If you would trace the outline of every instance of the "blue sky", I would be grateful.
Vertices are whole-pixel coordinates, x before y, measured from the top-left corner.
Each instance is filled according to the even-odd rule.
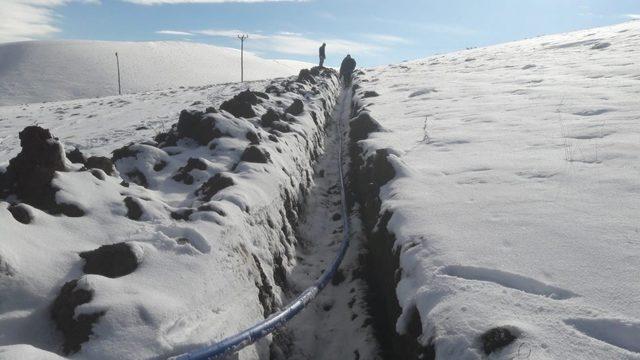
[[[0,0],[0,18],[13,20],[0,25],[0,42],[34,39],[79,39],[140,41],[153,40],[169,40],[190,41],[237,47],[240,42],[233,37],[239,32],[250,33],[245,49],[266,57],[316,61],[318,47],[322,41],[327,41],[328,63],[335,66],[348,51],[363,65],[369,66],[395,62],[477,46],[482,46],[541,35],[612,24],[640,17],[640,0],[451,0],[447,1],[407,0],[384,1],[344,0],[277,1],[259,0]]]

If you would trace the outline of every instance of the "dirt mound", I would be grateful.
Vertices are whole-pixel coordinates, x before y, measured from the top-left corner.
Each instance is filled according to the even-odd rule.
[[[215,128],[215,118],[206,115],[199,111],[182,110],[179,119],[176,130],[178,138],[186,137],[194,139],[201,145],[206,145],[213,139],[223,136],[219,129]]]
[[[259,145],[260,143],[260,139],[259,135],[255,132],[250,130],[245,135],[246,139],[250,141],[251,145]]]
[[[171,212],[170,215],[173,219],[178,220],[180,220],[189,221],[190,217],[194,212],[194,210],[192,209],[186,208],[188,209],[182,209],[175,211]]]
[[[61,144],[51,134],[49,130],[34,126],[29,126],[19,133],[22,150],[15,158],[11,159],[4,177],[4,183],[9,193],[15,193],[23,202],[42,209],[51,209],[55,207],[54,194],[56,190],[51,187],[51,182],[56,171],[65,171],[64,157]]]
[[[124,203],[127,209],[127,213],[126,215],[129,219],[134,220],[138,220],[142,217],[143,213],[143,211],[139,203],[133,198],[129,196],[124,199]]]
[[[496,327],[498,328],[493,328],[484,333],[481,337],[482,347],[486,355],[488,355],[495,351],[508,345],[512,343],[516,338],[509,329],[502,327]]]
[[[67,152],[66,155],[67,159],[76,164],[85,164],[86,160],[86,158],[82,152],[76,147],[74,150]]]
[[[51,183],[56,171],[67,171],[65,164],[65,155],[62,146],[58,140],[52,136],[49,130],[36,126],[28,126],[19,133],[22,150],[16,157],[10,160],[9,165],[0,180],[0,194],[4,197],[14,194],[23,202],[53,214],[62,214],[73,217],[83,216],[85,212],[73,204],[58,204],[55,200],[55,194],[59,189],[53,187]]]
[[[185,184],[190,185],[194,183],[194,179],[190,172],[195,169],[202,170],[207,170],[207,165],[203,160],[196,158],[190,158],[185,166],[180,168],[177,172],[172,178],[174,180],[178,182],[182,182]]]
[[[146,177],[138,168],[135,169],[125,174],[128,179],[129,180],[134,183],[138,185],[143,187],[148,188],[148,181]]]
[[[273,83],[272,85],[267,86],[265,90],[266,93],[274,94],[279,95],[283,93],[285,91]]]
[[[131,149],[132,145],[133,144],[130,144],[117,149],[112,152],[112,162],[114,163],[121,159],[131,157],[136,157],[137,155],[140,151]]]
[[[217,173],[206,182],[196,191],[196,195],[200,196],[202,200],[206,201],[210,201],[213,196],[221,190],[236,184],[233,179],[221,173]]]
[[[179,116],[178,123],[173,125],[171,129],[167,132],[158,134],[154,139],[158,144],[159,147],[176,146],[178,141],[182,138],[189,138],[194,140],[201,145],[206,145],[212,140],[223,136],[222,132],[216,128],[216,120],[212,115],[219,112],[213,108],[209,107],[205,113],[194,110],[182,110]]]
[[[233,97],[233,98],[222,103],[220,107],[221,110],[224,110],[230,113],[236,117],[251,118],[257,116],[255,112],[252,107],[252,105],[256,105],[262,102],[258,97],[269,99],[267,94],[254,92],[246,90]]]
[[[349,123],[350,131],[349,135],[353,143],[367,138],[368,138],[368,135],[373,132],[377,132],[381,130],[380,124],[375,120],[367,113],[363,112],[354,119]]]
[[[256,163],[266,163],[270,162],[270,155],[267,151],[256,146],[253,145],[246,148],[242,155],[240,160],[242,161]]]
[[[316,76],[320,76],[326,78],[328,78],[334,75],[338,76],[336,70],[330,68],[315,66],[309,70],[311,75]]]
[[[304,105],[302,101],[299,99],[295,99],[293,103],[287,108],[285,112],[292,115],[297,116],[303,113],[304,109]]]
[[[85,165],[86,169],[99,169],[104,171],[108,175],[113,175],[114,171],[115,171],[113,163],[111,159],[101,156],[91,156],[86,160]]]
[[[280,114],[275,110],[271,108],[269,109],[268,109],[266,113],[262,115],[260,122],[261,126],[266,127],[272,127],[274,123],[275,122],[280,120],[281,118],[281,114]]]
[[[105,276],[111,278],[118,278],[129,274],[136,270],[139,264],[139,260],[129,244],[125,243],[117,243],[115,244],[102,246],[94,250],[80,253],[79,256],[85,260],[83,270],[85,274],[95,274]]]
[[[313,84],[317,83],[312,73],[309,69],[301,69],[297,78],[297,82],[303,83],[305,82]]]
[[[8,207],[8,211],[11,213],[15,220],[23,224],[27,224],[31,223],[32,219],[31,213],[29,211],[23,204],[13,204]]]
[[[57,329],[61,331],[64,337],[63,348],[63,352],[67,355],[78,352],[81,348],[81,344],[89,340],[90,336],[93,334],[92,329],[93,326],[105,312],[101,312],[90,314],[80,314],[75,317],[75,311],[76,307],[90,302],[93,297],[93,292],[85,289],[76,289],[78,280],[72,280],[64,285],[55,300],[51,309],[51,316],[56,325]]]

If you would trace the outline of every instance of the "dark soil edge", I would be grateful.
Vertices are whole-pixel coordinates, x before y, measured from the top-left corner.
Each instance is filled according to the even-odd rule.
[[[382,149],[366,158],[363,148],[357,142],[367,137],[370,133],[382,130],[379,124],[360,106],[359,95],[354,91],[352,115],[349,125],[350,129],[350,140],[349,149],[351,161],[348,177],[349,181],[350,205],[354,206],[357,201],[366,239],[366,259],[363,264],[365,277],[369,287],[368,302],[373,316],[375,333],[381,349],[381,356],[386,360],[411,360],[415,359],[434,360],[436,353],[434,344],[423,346],[419,341],[422,331],[422,325],[418,312],[414,310],[405,334],[397,334],[396,323],[402,312],[396,294],[396,290],[400,277],[400,252],[394,248],[395,235],[387,229],[387,225],[393,214],[389,210],[380,215],[381,201],[379,194],[382,187],[396,176],[392,165],[387,158],[389,153],[386,149]],[[364,127],[366,134],[361,133]]]

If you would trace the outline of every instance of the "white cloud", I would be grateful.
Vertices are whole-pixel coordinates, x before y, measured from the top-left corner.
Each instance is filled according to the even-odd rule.
[[[315,55],[319,47],[323,42],[327,44],[327,53],[333,53],[346,54],[348,53],[361,55],[366,54],[370,54],[386,50],[384,47],[365,43],[341,39],[316,39],[305,37],[301,35],[293,35],[277,34],[268,36],[263,41],[259,41],[249,45],[258,49],[267,50],[284,54],[303,55]]]
[[[183,31],[167,30],[159,30],[161,31],[156,31],[157,34],[167,35],[184,36],[192,36],[195,34],[188,32]]]
[[[311,0],[120,0],[123,1],[141,5],[148,5],[171,4],[196,3],[252,3],[275,2],[306,2]]]
[[[408,44],[411,42],[410,41],[401,37],[393,35],[383,34],[365,34],[364,36],[369,39],[376,42],[380,43],[395,44]]]
[[[55,12],[55,8],[67,4],[73,0],[0,0],[0,14],[2,14],[2,19],[0,22],[0,43],[17,41],[30,40],[48,37],[60,31],[55,21],[58,16]],[[81,0],[77,2],[90,3],[99,3],[99,0]]]
[[[225,30],[207,29],[205,30],[192,31],[194,33],[208,36],[219,37],[226,37],[235,38],[242,34],[249,35],[249,39],[260,40],[268,38],[263,35],[255,33],[250,33],[240,30]]]
[[[281,35],[294,36],[302,36],[302,33],[292,32],[285,31],[281,31],[277,33]]]
[[[385,48],[380,46],[340,39],[326,39],[318,40],[296,35],[271,35],[263,42],[258,42],[255,46],[261,49],[268,50],[284,54],[303,55],[314,55],[318,52],[318,48],[323,42],[327,44],[327,54],[336,53],[345,54],[349,53],[356,54],[369,54],[381,51]]]
[[[218,37],[236,38],[239,34],[248,34],[249,38],[245,45],[248,48],[258,51],[269,51],[283,54],[304,55],[315,55],[319,47],[323,42],[327,43],[327,52],[331,52],[343,54],[349,53],[356,54],[370,54],[388,50],[384,46],[352,41],[343,39],[318,39],[307,37],[302,34],[298,33],[282,31],[273,34],[255,33],[246,32],[241,30],[206,29],[204,30],[191,31],[191,33]]]
[[[640,20],[640,14],[626,14],[625,17],[629,19],[636,20]]]

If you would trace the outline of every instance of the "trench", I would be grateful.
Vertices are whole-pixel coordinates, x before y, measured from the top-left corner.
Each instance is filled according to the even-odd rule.
[[[352,99],[352,107],[349,122],[349,155],[351,160],[348,173],[350,193],[350,206],[357,211],[361,222],[364,242],[364,258],[361,269],[365,276],[368,291],[366,300],[372,315],[374,332],[379,345],[379,356],[385,360],[432,360],[436,358],[436,350],[431,339],[422,339],[422,324],[416,307],[405,310],[405,327],[399,330],[396,325],[403,312],[396,295],[396,289],[402,274],[399,249],[395,245],[395,235],[386,227],[394,213],[387,211],[381,212],[380,189],[396,176],[395,170],[388,158],[390,151],[386,149],[379,149],[369,155],[358,141],[367,139],[371,133],[382,131],[381,125],[371,117],[359,97],[355,95]],[[358,87],[357,82],[353,89]]]
[[[350,247],[340,267],[331,282],[305,310],[291,321],[284,329],[276,333],[271,348],[271,360],[290,359],[294,360],[317,359],[378,359],[380,351],[373,327],[374,320],[367,302],[368,287],[362,270],[365,258],[364,241],[359,215],[355,212],[350,213]],[[341,144],[339,136],[347,140],[348,130],[347,124],[351,113],[351,89],[344,89],[341,93],[327,128],[323,153],[314,166],[314,178],[301,211],[296,231],[298,242],[296,253],[296,263],[287,276],[287,296],[290,300],[320,277],[333,260],[340,246],[343,231],[338,166],[339,162],[338,155]],[[347,157],[342,165],[345,173],[348,168],[349,162]],[[342,144],[344,156],[348,156],[346,144]]]
[[[367,156],[359,143],[381,127],[367,115],[366,111],[354,98],[354,88],[342,89],[332,114],[321,131],[320,144],[315,144],[313,151],[319,150],[320,154],[312,156],[313,181],[300,185],[301,194],[295,201],[287,194],[284,206],[295,237],[294,265],[286,270],[282,266],[282,258],[274,259],[273,283],[258,264],[262,280],[258,285],[260,298],[266,317],[270,318],[281,304],[289,304],[314,284],[332,264],[342,245],[343,230],[342,198],[339,165],[345,174],[350,245],[341,265],[328,285],[306,308],[284,326],[273,332],[266,359],[272,360],[377,359],[384,360],[435,359],[435,349],[432,345],[423,346],[419,340],[423,328],[416,310],[409,317],[408,326],[396,332],[396,323],[402,312],[396,297],[396,289],[400,274],[399,254],[394,248],[395,238],[386,226],[392,215],[389,211],[381,214],[380,189],[396,175],[387,157],[389,153],[383,149]],[[281,290],[279,296],[271,290],[274,284]]]

